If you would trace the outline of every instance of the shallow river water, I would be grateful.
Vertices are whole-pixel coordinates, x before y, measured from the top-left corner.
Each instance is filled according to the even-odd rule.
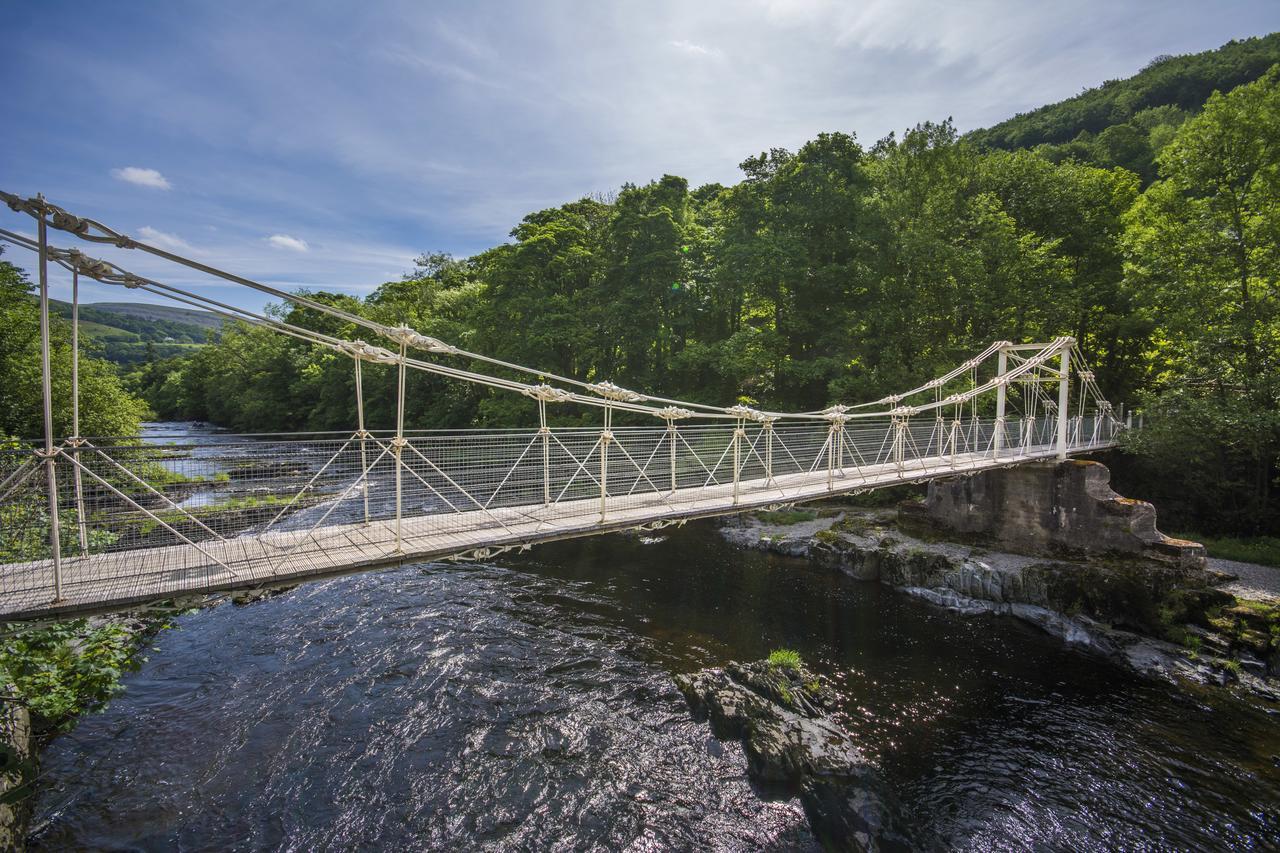
[[[226,605],[185,616],[155,638],[148,660],[104,712],[87,717],[45,751],[33,842],[36,849],[726,849],[811,849],[814,844],[797,801],[751,787],[739,744],[714,742],[671,685],[671,673],[794,647],[840,686],[850,727],[882,767],[921,846],[973,849],[1198,849],[1268,847],[1280,836],[1280,719],[1222,696],[1193,695],[1131,677],[1009,619],[955,617],[875,584],[853,582],[798,561],[733,548],[705,521],[656,541],[625,535],[547,545],[497,565],[422,565],[307,584],[283,596],[242,607]]]

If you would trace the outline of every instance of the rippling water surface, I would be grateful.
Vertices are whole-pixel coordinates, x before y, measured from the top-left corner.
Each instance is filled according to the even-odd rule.
[[[922,845],[974,849],[1136,849],[1268,847],[1280,836],[1280,719],[1222,696],[1195,696],[1138,680],[1005,618],[960,619],[873,584],[851,582],[805,563],[732,548],[705,522],[655,542],[622,535],[549,545],[497,566],[424,565],[309,584],[277,598],[242,607],[227,605],[186,616],[154,640],[155,648],[119,698],[53,743],[44,756],[34,846],[41,849],[620,849],[814,849],[798,803],[751,788],[739,745],[714,742],[671,685],[671,672],[761,656],[777,645],[797,648],[840,686],[848,724],[881,765]]]

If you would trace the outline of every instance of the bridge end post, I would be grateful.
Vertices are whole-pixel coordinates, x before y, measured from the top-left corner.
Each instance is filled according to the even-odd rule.
[[[538,404],[539,417],[540,421],[539,434],[541,440],[542,460],[543,508],[547,508],[551,505],[550,488],[550,452],[549,448],[550,430],[547,424],[546,409],[546,400],[539,397]]]
[[[733,457],[733,489],[732,496],[733,504],[737,505],[740,501],[741,446],[741,440],[745,433],[743,422],[740,418],[735,423],[732,439]]]
[[[1062,350],[1060,360],[1060,368],[1059,391],[1057,409],[1057,419],[1056,456],[1058,460],[1065,460],[1067,456],[1067,418],[1069,403],[1070,369],[1071,355],[1074,339],[1068,339]]]
[[[676,427],[673,418],[667,418],[667,423],[666,438],[669,444],[670,491],[673,496],[677,489],[677,447],[676,443],[677,439]]]
[[[607,404],[603,408],[604,412],[603,427],[599,441],[600,455],[600,522],[604,523],[607,518],[607,504],[608,496],[607,485],[608,463],[608,448],[614,437],[611,430],[612,415],[611,406]]]
[[[1008,365],[1007,351],[1003,347],[998,351],[997,362],[996,413],[993,429],[992,452],[993,458],[998,458],[1003,445],[1006,403],[1006,384],[1004,380]]]

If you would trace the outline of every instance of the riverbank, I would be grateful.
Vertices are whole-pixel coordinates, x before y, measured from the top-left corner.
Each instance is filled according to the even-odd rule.
[[[1211,560],[1208,569],[1160,564],[1136,558],[1081,559],[1047,558],[1002,550],[977,541],[958,543],[902,517],[897,509],[870,510],[834,502],[808,510],[740,516],[724,521],[721,534],[733,544],[812,561],[855,579],[881,583],[962,616],[1010,616],[1037,627],[1075,649],[1106,658],[1135,673],[1178,683],[1239,687],[1270,702],[1280,702],[1280,662],[1275,633],[1280,614],[1273,605],[1279,571],[1264,566],[1247,566],[1239,576],[1223,561]]]

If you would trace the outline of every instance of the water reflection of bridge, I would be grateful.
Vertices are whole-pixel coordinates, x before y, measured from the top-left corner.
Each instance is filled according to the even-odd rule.
[[[434,558],[475,559],[553,539],[678,523],[690,518],[793,503],[1110,447],[1121,427],[1069,337],[1042,344],[995,343],[956,368],[913,389],[859,405],[838,404],[814,412],[780,412],[678,401],[548,374],[471,353],[402,326],[391,327],[173,255],[37,200],[0,193],[10,206],[37,218],[37,239],[0,229],[0,238],[39,252],[45,412],[45,439],[39,447],[0,452],[0,613],[16,618],[82,611]],[[79,276],[138,289],[302,340],[350,358],[355,378],[351,434],[282,436],[263,441],[224,436],[214,445],[160,446],[135,440],[89,440],[78,435],[78,390],[72,382],[73,436],[54,442],[48,358],[48,267],[51,262],[70,270],[77,296]],[[137,249],[350,322],[389,342],[391,348],[333,337],[125,271],[116,265],[48,245],[50,225],[86,240]],[[404,429],[405,375],[415,369],[529,398],[531,424],[527,429],[415,432]],[[371,368],[397,373],[397,427],[392,432],[365,429],[362,373]],[[550,413],[571,406],[598,410],[599,428],[556,427]],[[449,364],[486,364],[486,373]],[[209,467],[221,453],[225,467]]]

